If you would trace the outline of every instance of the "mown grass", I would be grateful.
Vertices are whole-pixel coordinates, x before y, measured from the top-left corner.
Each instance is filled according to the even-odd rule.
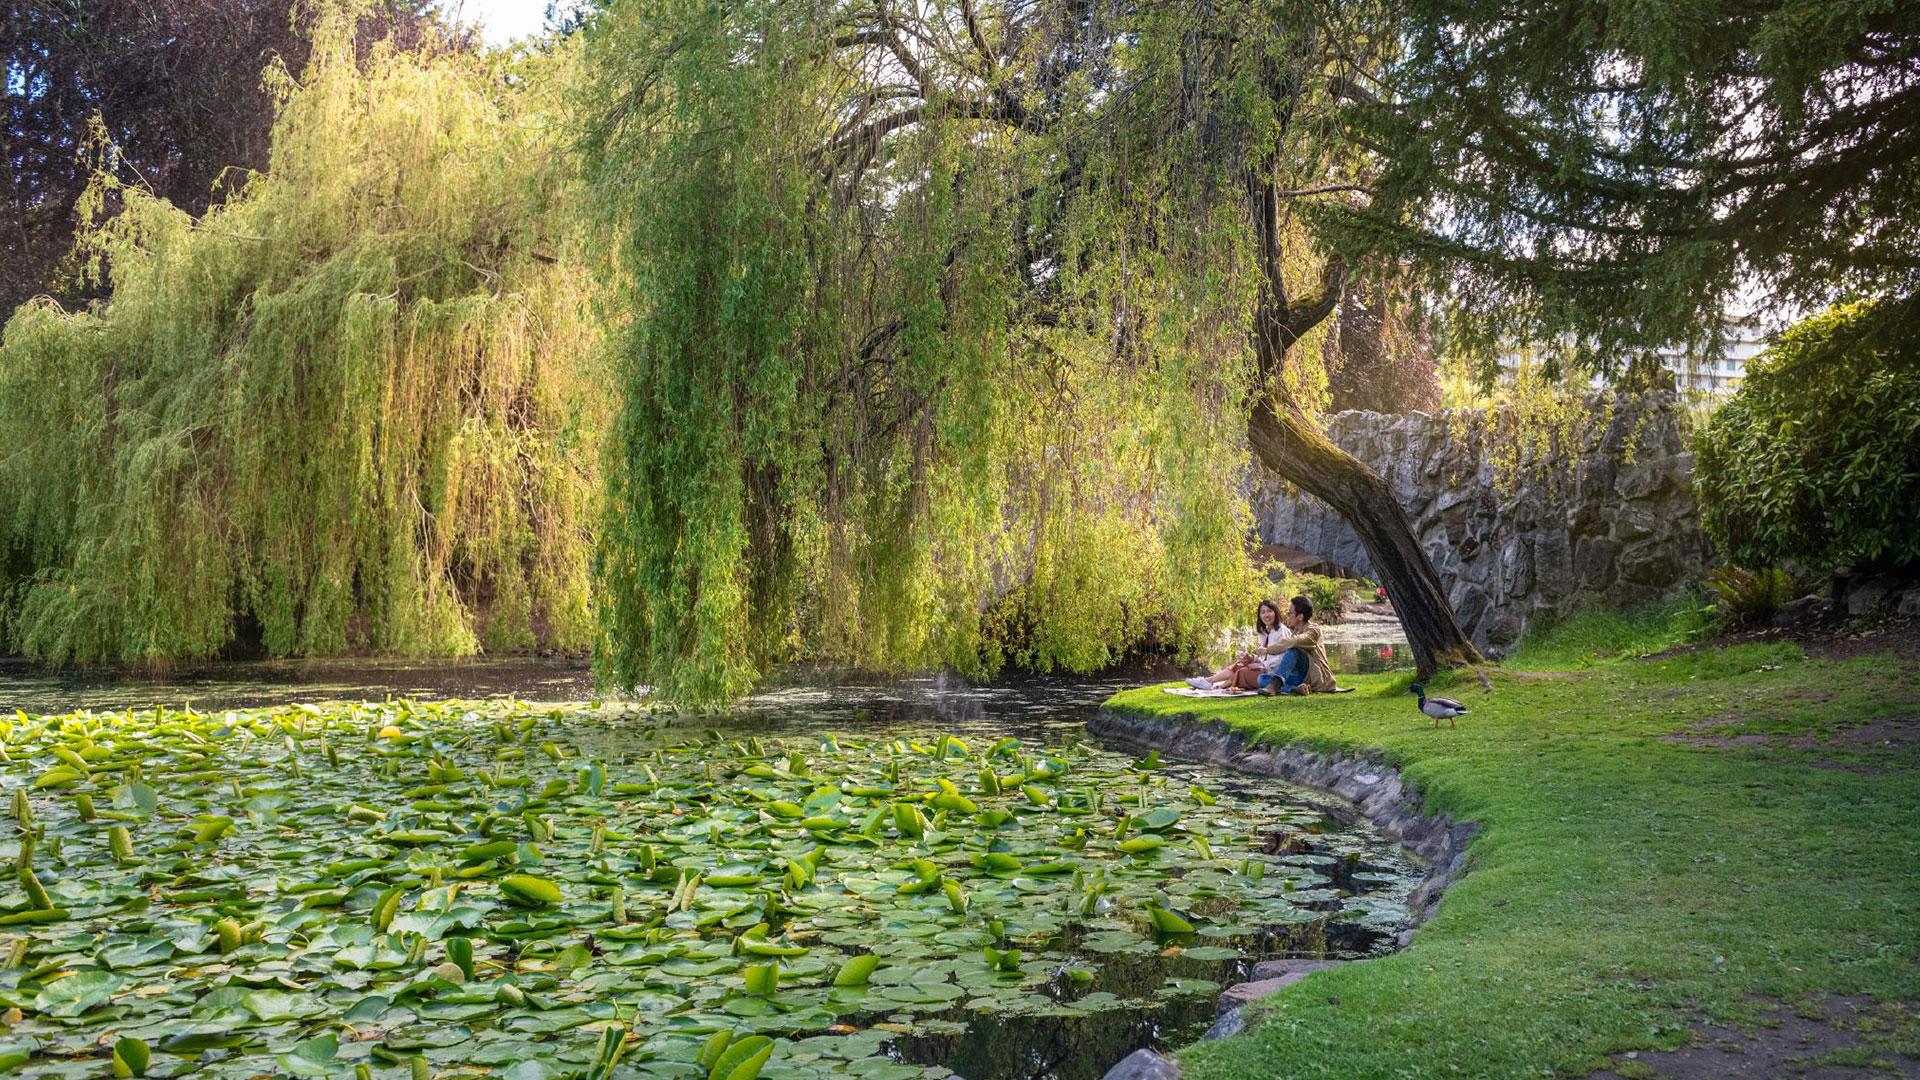
[[[1360,692],[1336,698],[1196,702],[1148,688],[1117,695],[1109,707],[1160,716],[1192,715],[1196,708],[1266,742],[1342,750],[1380,749],[1426,797],[1430,810],[1479,823],[1468,870],[1406,951],[1315,975],[1264,1003],[1245,1037],[1198,1045],[1181,1054],[1189,1075],[1204,1080],[1241,1077],[1580,1076],[1627,1050],[1681,1045],[1704,1016],[1760,1024],[1775,1004],[1819,1014],[1825,995],[1865,995],[1877,1003],[1857,1059],[1892,1063],[1892,1055],[1920,1056],[1920,875],[1920,779],[1911,750],[1829,744],[1826,738],[1852,724],[1920,712],[1920,671],[1887,657],[1833,663],[1808,660],[1792,645],[1709,648],[1656,660],[1598,658],[1660,647],[1654,618],[1566,629],[1520,658],[1528,666],[1573,670],[1494,673],[1490,689],[1462,676],[1434,689],[1466,701],[1474,711],[1454,730],[1437,730],[1417,712],[1405,676],[1352,677]],[[1725,739],[1731,734],[1763,735],[1765,746]]]

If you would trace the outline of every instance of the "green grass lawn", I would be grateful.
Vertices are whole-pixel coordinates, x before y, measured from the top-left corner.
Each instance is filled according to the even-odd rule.
[[[1457,729],[1436,729],[1417,711],[1405,676],[1350,677],[1360,692],[1339,697],[1194,701],[1147,688],[1117,695],[1108,706],[1137,713],[1214,717],[1264,742],[1341,750],[1380,749],[1425,796],[1429,809],[1479,823],[1466,873],[1404,952],[1315,975],[1263,1003],[1246,1036],[1193,1046],[1180,1057],[1190,1077],[1577,1076],[1604,1066],[1650,1076],[1644,1064],[1610,1054],[1682,1044],[1705,1018],[1764,1026],[1775,1007],[1815,1017],[1841,1013],[1861,1044],[1833,1062],[1907,1069],[1892,1056],[1920,1057],[1920,768],[1912,738],[1920,711],[1920,669],[1887,656],[1834,663],[1809,660],[1793,645],[1748,645],[1647,660],[1594,660],[1605,649],[1573,632],[1518,659],[1563,670],[1495,673],[1489,690],[1467,675],[1433,688],[1472,707]],[[1840,1008],[1825,995],[1864,995],[1867,1008]],[[1882,744],[1903,718],[1905,743]]]

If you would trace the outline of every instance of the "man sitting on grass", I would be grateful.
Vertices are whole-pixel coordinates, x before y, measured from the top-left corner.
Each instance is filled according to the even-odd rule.
[[[1310,623],[1314,608],[1310,600],[1303,595],[1293,597],[1282,620],[1293,636],[1273,647],[1273,651],[1285,650],[1272,672],[1259,676],[1260,693],[1296,695],[1332,692],[1337,687],[1328,663],[1320,628]]]

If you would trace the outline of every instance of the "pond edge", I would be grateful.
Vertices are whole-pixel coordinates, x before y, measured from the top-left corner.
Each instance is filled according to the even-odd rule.
[[[1423,813],[1423,798],[1376,749],[1354,753],[1324,753],[1293,745],[1261,745],[1219,719],[1204,718],[1197,714],[1147,715],[1109,704],[1101,706],[1086,724],[1090,735],[1119,740],[1183,758],[1204,761],[1250,774],[1269,776],[1334,795],[1351,804],[1387,837],[1402,844],[1429,864],[1429,873],[1406,900],[1415,927],[1427,921],[1445,892],[1465,873],[1468,842],[1479,830],[1478,822],[1455,821],[1448,815]]]

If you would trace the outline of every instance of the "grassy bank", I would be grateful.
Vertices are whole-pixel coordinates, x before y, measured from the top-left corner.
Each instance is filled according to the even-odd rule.
[[[1315,975],[1265,1002],[1246,1037],[1198,1045],[1181,1055],[1190,1077],[1577,1076],[1608,1067],[1627,1077],[1684,1070],[1685,1060],[1625,1053],[1682,1046],[1721,1022],[1766,1033],[1790,1014],[1820,1020],[1821,1040],[1794,1053],[1905,1074],[1920,1056],[1920,750],[1914,739],[1920,704],[1920,669],[1886,655],[1833,663],[1809,659],[1789,643],[1701,650],[1654,660],[1604,660],[1606,649],[1575,634],[1530,659],[1562,670],[1508,671],[1484,688],[1468,677],[1438,689],[1472,706],[1457,730],[1436,730],[1416,710],[1405,676],[1354,677],[1360,692],[1338,698],[1195,701],[1148,688],[1117,695],[1108,706],[1143,714],[1216,718],[1262,741],[1338,750],[1380,749],[1425,796],[1431,810],[1480,823],[1466,875],[1404,952]]]

